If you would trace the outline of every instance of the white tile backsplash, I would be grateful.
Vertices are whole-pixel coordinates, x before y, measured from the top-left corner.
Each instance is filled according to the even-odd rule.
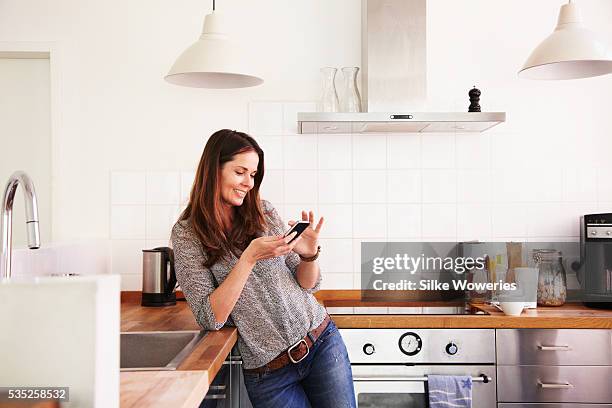
[[[319,207],[320,214],[325,217],[324,226],[323,224],[321,235],[322,238],[351,238],[353,235],[353,206],[350,204],[321,204]]]
[[[286,136],[283,141],[284,157],[284,169],[316,169],[317,157],[317,139],[311,135],[299,135],[297,136]]]
[[[422,142],[421,146],[422,150],[422,168],[427,169],[449,169],[455,167],[455,134],[428,133],[422,136]]]
[[[142,291],[142,273],[138,274],[121,274],[121,291]]]
[[[307,202],[317,202],[317,174],[316,170],[284,170],[284,203],[289,204],[299,204]]]
[[[383,238],[387,236],[387,206],[383,204],[355,204],[353,208],[353,220],[354,226],[353,237],[368,237]]]
[[[251,102],[249,105],[249,133],[255,137],[262,135],[281,135],[283,130],[283,104],[280,102],[274,102],[262,101],[260,102]]]
[[[353,248],[352,239],[348,238],[344,239],[320,239],[321,251],[321,255],[319,259],[321,270],[327,273],[352,273],[353,269]]]
[[[387,200],[387,184],[386,180],[387,176],[385,170],[357,170],[353,172],[353,186],[354,190],[353,201],[356,203],[385,203]]]
[[[111,273],[116,274],[142,274],[142,250],[149,248],[146,244],[145,240],[112,240],[111,245]]]
[[[488,241],[491,237],[491,209],[489,204],[457,204],[457,232],[458,240],[463,241],[471,240]]]
[[[264,152],[264,158],[265,170],[272,169],[283,169],[284,165],[283,158],[283,138],[279,136],[263,136],[261,137],[255,136],[256,140],[260,147]]]
[[[597,200],[601,202],[612,201],[612,168],[599,168],[597,174]]]
[[[322,272],[322,276],[321,289],[325,289],[329,290],[334,289],[342,289],[351,288],[353,285],[353,273],[334,273]]]
[[[352,203],[353,199],[353,172],[350,170],[320,170],[318,173],[319,203],[326,204],[331,204]]]
[[[568,202],[597,202],[597,168],[567,167],[563,169],[562,200]]]
[[[180,202],[180,197],[181,181],[179,172],[147,172],[146,177],[146,204],[163,205],[167,205],[171,204],[178,205]]]
[[[285,222],[300,218],[302,210],[314,210],[316,217],[325,216],[321,239],[323,254],[320,261],[324,276],[323,288],[360,288],[360,242],[365,241],[394,241],[511,240],[578,239],[578,217],[585,213],[612,212],[612,167],[580,166],[558,157],[543,160],[537,151],[554,140],[552,135],[538,135],[539,129],[517,135],[510,128],[477,134],[456,133],[400,134],[297,134],[297,112],[315,111],[316,102],[292,102],[262,101],[249,104],[249,130],[266,154],[266,173],[260,196],[272,202]],[[193,170],[147,172],[120,169],[111,172],[110,189],[112,260],[111,269],[123,275],[122,289],[141,290],[141,249],[168,245],[170,229],[187,202],[195,174]]]
[[[457,201],[457,173],[455,169],[443,170],[426,169],[422,171],[422,199],[423,203],[453,203]]]
[[[413,168],[420,169],[421,165],[421,140],[422,136],[419,134],[412,134],[408,135],[404,134],[392,134],[388,136],[388,159],[389,157],[388,167],[392,169],[400,169]]]
[[[421,203],[422,179],[421,170],[408,170],[388,170],[387,175],[387,201],[390,203]]]
[[[115,171],[111,173],[111,205],[144,205],[146,201],[145,178],[145,172],[140,172]]]
[[[388,204],[388,234],[389,238],[417,237],[421,236],[421,204]]]
[[[356,169],[385,169],[387,166],[387,160],[386,137],[384,134],[357,134],[353,136],[353,167]]]
[[[114,205],[111,208],[111,239],[145,239],[145,205],[124,206]]]
[[[318,143],[318,163],[318,169],[352,169],[353,146],[352,135],[336,134],[324,134],[316,136],[311,134],[311,137],[317,137]]]
[[[195,171],[182,171],[180,174],[180,199],[179,201],[181,205],[187,205],[189,201],[191,190],[195,180]]]
[[[283,104],[283,134],[297,134],[297,112],[316,112],[317,110],[315,102],[288,102]]]
[[[283,170],[267,170],[266,168],[264,178],[260,187],[260,196],[265,199],[276,205],[284,202],[285,187],[284,183],[285,177]],[[297,181],[293,182],[297,184]]]
[[[490,151],[489,134],[486,132],[482,133],[467,133],[457,134],[455,138],[456,146],[456,165],[458,169],[481,169],[487,172],[490,165]]]
[[[488,171],[480,169],[457,169],[457,202],[462,203],[489,203],[491,199],[491,180]]]
[[[422,204],[422,230],[423,238],[444,238],[455,239],[457,231],[457,211],[456,204]]]
[[[493,204],[491,208],[491,223],[493,236],[498,237],[527,236],[527,225],[528,221],[527,204]]]
[[[170,236],[172,227],[178,218],[179,214],[179,207],[175,205],[151,205],[146,207],[146,232],[145,239],[158,239],[167,240]]]

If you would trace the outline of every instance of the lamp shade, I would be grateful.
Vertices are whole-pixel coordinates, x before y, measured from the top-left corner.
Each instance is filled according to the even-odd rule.
[[[612,48],[598,35],[582,25],[579,10],[575,4],[570,3],[562,6],[559,14],[558,23],[555,31],[537,46],[531,54],[518,74],[520,78],[554,80],[573,79],[591,77],[612,73]]]
[[[255,75],[246,68],[238,46],[226,34],[223,15],[218,12],[214,11],[206,16],[201,37],[181,54],[165,77],[166,81],[173,84],[190,87],[223,89],[251,87],[263,83],[263,79]]]

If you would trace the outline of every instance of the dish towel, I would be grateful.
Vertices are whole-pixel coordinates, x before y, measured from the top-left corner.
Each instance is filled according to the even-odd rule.
[[[471,376],[456,376],[428,375],[428,389],[430,408],[472,408],[472,380]]]

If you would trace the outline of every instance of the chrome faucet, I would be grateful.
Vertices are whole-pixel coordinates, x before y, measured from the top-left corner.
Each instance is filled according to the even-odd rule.
[[[0,257],[0,279],[4,277],[11,278],[12,236],[12,211],[15,193],[18,186],[21,185],[25,201],[26,223],[26,227],[28,239],[28,248],[37,250],[40,246],[40,241],[37,199],[33,183],[29,176],[23,171],[16,171],[10,177],[6,185],[3,198],[3,203],[1,208],[2,222],[1,226],[2,250]]]

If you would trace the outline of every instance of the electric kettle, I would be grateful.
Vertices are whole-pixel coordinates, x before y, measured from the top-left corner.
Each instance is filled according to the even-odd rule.
[[[176,295],[174,291],[177,283],[174,267],[174,261],[173,250],[168,247],[159,247],[152,249],[147,249],[143,250],[143,277],[142,298],[141,305],[154,307],[161,306],[168,306],[176,304]]]

